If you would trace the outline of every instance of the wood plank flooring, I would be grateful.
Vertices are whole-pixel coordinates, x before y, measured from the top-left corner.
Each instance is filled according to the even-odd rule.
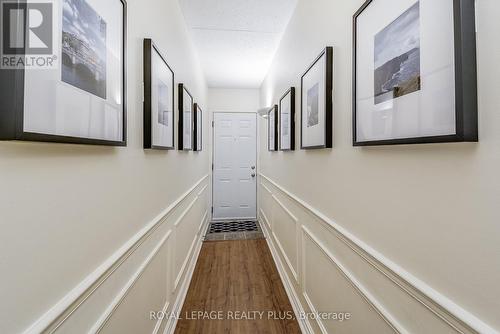
[[[299,325],[293,317],[293,310],[289,301],[265,239],[255,240],[217,241],[204,242],[193,276],[175,333],[181,334],[188,333],[218,334],[223,333],[253,334],[258,333],[300,333]]]

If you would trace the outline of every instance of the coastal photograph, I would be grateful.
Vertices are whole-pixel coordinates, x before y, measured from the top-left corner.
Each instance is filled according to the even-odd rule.
[[[375,35],[375,51],[374,94],[375,104],[379,104],[394,99],[413,93],[421,89],[420,63],[420,9],[419,2],[417,2],[381,31]]]
[[[106,37],[107,25],[103,18],[84,0],[64,0],[63,5],[62,46],[62,81],[106,100]]]

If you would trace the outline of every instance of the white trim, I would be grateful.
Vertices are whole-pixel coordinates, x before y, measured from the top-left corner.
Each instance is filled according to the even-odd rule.
[[[200,197],[205,191],[208,187],[208,184],[206,185],[198,192],[197,196]]]
[[[195,255],[191,259],[186,276],[180,288],[178,293],[177,298],[170,313],[173,314],[180,314],[183,306],[194,271],[202,246],[202,239],[204,234],[203,232],[198,238],[198,243],[195,251]],[[178,316],[170,316],[163,332],[163,334],[174,334],[178,320]],[[208,228],[209,224],[206,224],[204,231],[205,233]]]
[[[294,312],[297,318],[302,333],[313,334],[314,332],[309,322],[308,317],[300,316],[306,314],[298,296],[297,295],[293,286],[293,284],[290,280],[286,272],[285,268],[273,243],[270,234],[265,225],[264,226],[263,230],[266,236],[266,241],[270,249],[271,253],[279,274],[283,283],[285,290],[290,301]]]
[[[178,285],[184,273],[185,269],[189,262],[190,258],[191,255],[192,257],[192,252],[198,240],[203,235],[198,235],[199,234],[195,235],[194,239],[190,247],[187,255],[183,262],[183,263],[179,272],[176,277],[174,284],[173,293],[177,290]],[[204,223],[205,223],[208,213],[207,210],[201,221],[201,223],[198,229],[198,232],[200,231]]]
[[[181,214],[175,222],[174,225],[175,228],[177,228],[180,224],[184,218],[194,205],[198,200],[199,199],[197,195],[190,203],[187,207]]]
[[[174,284],[174,289],[173,287],[172,294],[176,291],[181,280],[186,268],[187,267],[192,255],[193,250],[199,238],[199,236],[195,236],[195,237],[192,242],[187,255],[178,273],[177,274]]]
[[[198,228],[198,233],[199,235],[204,225],[205,224],[208,217],[209,212],[207,211],[209,210],[206,210],[201,222]]]
[[[295,231],[296,253],[296,268],[294,268],[279,239],[273,228],[272,234],[277,244],[278,248],[281,252],[296,282],[299,283],[299,277],[298,273],[299,267],[299,252],[298,248],[299,244],[299,237],[297,232],[298,230],[297,226],[299,221],[297,217],[291,213],[291,212],[275,195],[271,193],[271,196],[292,220],[295,226]]]
[[[363,257],[366,261],[396,284],[410,296],[419,302],[441,319],[454,328],[462,332],[461,327],[470,332],[489,333],[499,333],[499,332],[454,302],[411,274],[401,267],[368,245],[341,226],[309,204],[288,191],[266,176],[261,173],[259,175],[283,193],[296,202],[316,217],[328,227],[339,234],[339,239]]]
[[[286,213],[296,222],[294,223],[298,223],[298,218],[293,214],[291,212],[274,194],[272,194],[272,197]]]
[[[280,242],[277,236],[274,232],[271,232],[272,236],[278,247],[278,248],[286,263],[296,282],[298,283],[299,281],[298,275],[287,255]]]
[[[314,305],[310,299],[310,298],[306,292],[303,292],[303,296],[312,314],[318,314],[318,312]],[[328,332],[322,321],[316,317],[316,319],[315,317],[316,323],[320,329],[322,334],[328,334]]]
[[[264,184],[264,183],[260,182],[261,185],[271,196],[272,194],[271,190]]]
[[[160,329],[163,322],[164,318],[160,317],[159,318],[156,323],[155,327],[153,331],[153,334],[157,334],[159,330]],[[162,309],[162,315],[166,315],[167,313],[167,311],[170,305],[170,301],[166,301],[166,302],[163,308]]]
[[[272,229],[269,219],[268,220],[267,216],[262,208],[261,207],[260,212],[261,214],[264,219],[266,224],[270,231],[272,231]]]
[[[169,230],[145,260],[116,297],[115,297],[111,303],[89,332],[90,333],[100,333],[102,329],[107,323],[116,310],[122,303],[125,298],[129,293],[140,277],[142,276],[146,269],[159,252],[171,235],[173,230]]]
[[[303,235],[310,239],[315,245],[324,255],[339,271],[356,291],[379,316],[397,333],[409,333],[376,299],[355,277],[352,273],[350,273],[332,253],[324,246],[322,242],[317,239],[305,226],[302,225]],[[316,314],[316,309],[309,296],[306,290],[306,275],[304,270],[303,295],[312,311]],[[319,316],[316,320],[323,333],[327,333],[326,328]],[[304,243],[303,248],[304,256],[306,252],[305,244]]]
[[[39,333],[45,331],[52,326],[57,326],[74,312],[89,296],[93,294],[100,285],[146,240],[161,224],[173,211],[177,206],[189,196],[209,175],[207,174],[188,190],[139,231],[131,238],[111,256],[107,259],[96,269],[84,279],[50,309],[37,320],[27,329],[22,334]]]

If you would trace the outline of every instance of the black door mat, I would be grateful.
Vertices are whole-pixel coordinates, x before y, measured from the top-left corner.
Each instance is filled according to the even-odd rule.
[[[262,231],[258,222],[254,221],[227,221],[225,222],[212,222],[209,227],[208,231],[205,237],[205,241],[237,240],[258,239],[264,238],[264,235]]]

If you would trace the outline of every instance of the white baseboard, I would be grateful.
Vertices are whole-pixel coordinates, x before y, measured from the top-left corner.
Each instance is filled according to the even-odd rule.
[[[172,233],[172,230],[169,230],[159,243],[155,246],[153,250],[148,256],[135,273],[130,279],[125,286],[108,307],[104,313],[99,320],[95,323],[93,328],[89,331],[92,333],[99,333],[106,324],[113,314],[123,301],[124,299],[144,272],[146,268],[151,262],[158,253],[165,243],[170,237]]]
[[[168,313],[179,315],[181,314],[182,309],[191,281],[202,246],[204,236],[209,225],[208,222],[208,214],[205,214],[204,218],[205,222],[200,234],[195,248],[194,256],[191,256],[191,259],[187,267],[187,273],[185,276],[184,280],[180,283],[180,287],[177,298],[173,306],[171,311]],[[166,325],[163,334],[173,334],[176,328],[178,320],[178,316],[171,316],[168,320]]]

